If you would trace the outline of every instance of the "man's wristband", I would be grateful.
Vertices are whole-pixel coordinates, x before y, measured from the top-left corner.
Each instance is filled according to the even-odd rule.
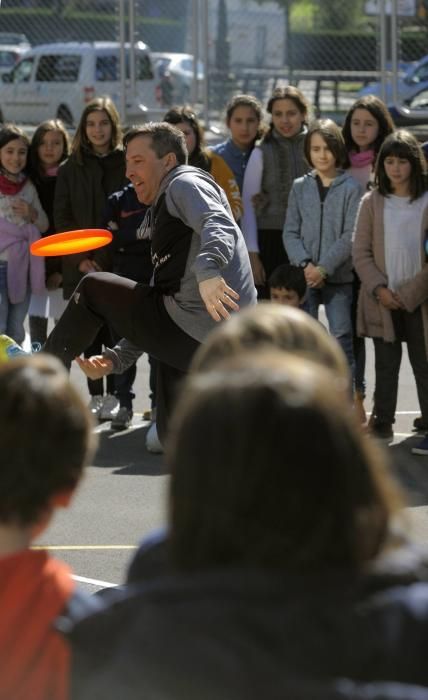
[[[317,266],[317,269],[324,280],[328,277],[328,274],[324,267],[320,266]]]

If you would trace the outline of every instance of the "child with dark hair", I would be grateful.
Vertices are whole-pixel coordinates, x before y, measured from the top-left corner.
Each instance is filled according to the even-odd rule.
[[[385,104],[377,96],[367,95],[357,99],[351,106],[345,118],[343,129],[343,135],[349,161],[348,171],[365,189],[369,189],[373,184],[376,159],[380,148],[384,140],[394,129],[393,121]],[[365,370],[366,356],[364,339],[357,335],[357,304],[360,286],[360,281],[354,270],[353,289],[353,299],[351,309],[351,315],[353,326],[353,338],[355,361],[355,406],[361,422],[365,426],[367,419],[364,404],[366,391]]]
[[[353,332],[351,318],[352,286],[353,277],[351,252],[353,231],[359,204],[363,191],[358,182],[343,170],[347,157],[344,141],[339,127],[330,119],[314,121],[309,128],[304,143],[304,154],[313,171],[294,181],[290,194],[283,236],[285,248],[292,264],[300,266],[303,270],[308,287],[307,302],[309,314],[318,319],[319,305],[324,305],[331,334],[338,340],[347,358],[352,372],[354,372]]]
[[[293,306],[299,308],[304,303],[307,287],[303,268],[288,264],[284,264],[277,267],[271,275],[268,281],[270,293],[270,300],[285,305]]]
[[[242,193],[244,176],[247,164],[257,139],[261,138],[264,132],[263,119],[263,109],[261,104],[253,95],[243,94],[237,94],[226,104],[226,125],[230,132],[230,136],[222,143],[213,146],[212,151],[222,157],[233,172],[240,191]]]
[[[386,105],[377,97],[373,95],[367,95],[358,99],[352,104],[345,118],[343,129],[343,136],[349,160],[349,173],[365,187],[373,180],[376,159],[384,139],[394,130],[394,124]]]
[[[49,235],[55,233],[55,227],[53,217],[54,196],[59,166],[68,157],[70,148],[69,137],[64,125],[60,120],[53,119],[42,122],[36,129],[32,138],[29,153],[29,166],[31,178],[40,199],[41,204],[48,218],[49,225],[44,235]],[[66,306],[62,290],[62,257],[53,256],[45,258],[46,274],[46,291],[39,295],[33,294],[30,301],[29,316],[30,335],[32,343],[44,343],[47,337],[48,319],[52,318],[56,323]]]
[[[73,138],[70,157],[59,168],[54,201],[54,219],[57,232],[100,227],[109,195],[125,186],[125,158],[122,146],[122,131],[118,112],[112,99],[108,97],[96,97],[87,104],[83,110]],[[100,251],[95,258],[93,251],[81,253],[62,257],[62,278],[64,299],[69,299],[78,283],[88,273],[108,269],[108,260],[104,259]],[[101,379],[93,381],[88,378],[88,389],[91,397],[89,402],[91,413],[101,421],[112,420],[119,408],[118,402],[114,394],[114,378],[109,376],[105,381]],[[112,343],[112,337],[108,327],[104,325],[85,352],[87,357],[102,351],[102,347],[109,347]]]
[[[399,372],[402,354],[402,343],[406,342],[410,363],[414,374],[421,411],[421,425],[428,428],[428,266],[426,262],[425,244],[428,225],[428,197],[426,179],[426,164],[422,149],[414,136],[405,130],[399,130],[387,137],[380,150],[375,170],[375,188],[363,198],[357,221],[354,244],[354,265],[361,282],[357,314],[357,327],[359,335],[374,338],[375,361],[374,419],[371,423],[371,430],[375,436],[388,442],[392,441],[398,390]],[[411,452],[428,456],[428,435]]]
[[[45,272],[43,259],[37,259],[29,255],[29,245],[40,237],[40,233],[48,229],[48,219],[42,208],[36,189],[27,176],[27,159],[29,147],[29,139],[23,131],[14,125],[4,125],[0,130],[0,332],[9,335],[19,344],[25,340],[24,321],[29,307],[31,292],[42,293],[45,289]]]
[[[243,212],[241,196],[237,182],[230,167],[222,157],[205,146],[205,140],[202,126],[193,111],[188,105],[183,107],[173,107],[164,116],[163,121],[176,126],[185,136],[188,153],[188,164],[209,172],[217,183],[222,187],[225,192],[235,220],[240,220]]]
[[[113,233],[113,239],[107,250],[110,254],[112,271],[116,274],[141,283],[149,284],[153,273],[153,265],[151,259],[149,232],[144,228],[144,219],[149,206],[139,202],[133,185],[130,183],[122,189],[109,195],[102,225]],[[133,401],[135,397],[133,386],[136,377],[137,367],[135,362],[122,373],[114,375],[115,387],[115,395],[119,401],[119,410],[112,420],[111,425],[112,430],[125,430],[130,426],[133,415]],[[150,386],[152,394],[152,405],[151,412],[155,412],[155,359],[149,356],[150,368]],[[119,341],[120,337],[111,330],[114,341]]]
[[[251,153],[245,173],[243,189],[243,198],[244,212],[242,219],[242,229],[249,253],[255,284],[258,289],[258,298],[270,298],[267,280],[277,265],[289,262],[282,238],[282,232],[286,215],[288,198],[294,179],[304,175],[308,170],[303,149],[309,112],[309,105],[303,93],[295,86],[275,88],[267,104],[267,111],[271,116],[271,122],[267,132]]]
[[[0,451],[2,455],[0,474],[0,606],[2,621],[0,628],[0,698],[30,698],[34,700],[64,700],[68,699],[69,651],[67,643],[54,628],[55,619],[78,604],[74,583],[68,566],[50,557],[47,551],[30,549],[32,542],[48,525],[57,507],[67,507],[94,446],[89,413],[77,392],[71,385],[66,371],[58,360],[48,355],[17,357],[0,365]]]

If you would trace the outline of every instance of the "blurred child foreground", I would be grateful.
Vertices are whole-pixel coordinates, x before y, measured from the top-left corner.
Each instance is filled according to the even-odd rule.
[[[68,644],[54,627],[55,620],[62,614],[71,612],[82,605],[81,593],[77,594],[69,566],[52,558],[45,549],[31,550],[31,543],[46,529],[58,507],[67,507],[94,448],[90,416],[86,407],[70,383],[66,371],[58,360],[47,355],[14,357],[9,362],[0,363],[0,452],[2,456],[0,475],[0,605],[2,621],[0,628],[0,699],[65,700],[69,695],[69,669],[70,657]]]

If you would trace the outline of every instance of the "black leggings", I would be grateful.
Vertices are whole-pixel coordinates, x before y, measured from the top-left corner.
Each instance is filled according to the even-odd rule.
[[[110,273],[90,273],[82,279],[70,300],[66,309],[47,340],[43,350],[61,358],[67,366],[91,344],[104,324],[108,324],[119,336],[127,339],[137,346],[142,352],[147,352],[158,360],[157,377],[157,426],[160,439],[164,441],[167,425],[177,393],[177,386],[186,374],[193,355],[199,346],[198,342],[178,327],[171,319],[165,308],[162,295],[153,288]]]

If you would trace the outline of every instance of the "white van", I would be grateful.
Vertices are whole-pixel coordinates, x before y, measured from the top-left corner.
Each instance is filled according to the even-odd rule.
[[[109,95],[119,109],[121,93],[120,72],[120,44],[116,42],[70,42],[39,45],[27,51],[11,71],[2,75],[0,86],[0,121],[30,124],[37,124],[46,119],[60,118],[69,126],[76,125],[85,106],[93,97]],[[157,79],[153,68],[150,50],[143,42],[136,42],[135,47],[135,95],[131,90],[129,76],[129,44],[125,44],[126,68],[126,124],[132,124],[143,121],[160,119],[164,111],[157,101],[156,94]]]

